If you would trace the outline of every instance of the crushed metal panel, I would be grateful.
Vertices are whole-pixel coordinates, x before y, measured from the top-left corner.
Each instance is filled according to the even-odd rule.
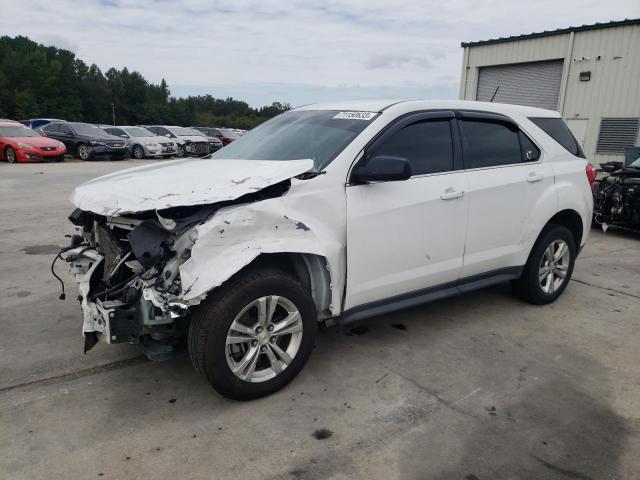
[[[192,249],[190,258],[179,267],[183,291],[182,296],[186,301],[198,297],[219,286],[261,254],[289,252],[318,255],[326,258],[333,283],[331,287],[331,311],[335,314],[339,313],[343,287],[344,255],[344,241],[341,237],[342,231],[336,224],[335,213],[327,211],[326,218],[313,218],[305,208],[305,202],[314,201],[309,198],[299,199],[294,191],[285,197],[281,197],[250,204],[228,207],[220,210],[206,223],[196,227],[197,239]]]
[[[283,161],[257,160],[193,159],[169,162],[127,169],[94,179],[81,185],[74,190],[71,196],[71,202],[80,209],[103,215],[112,216],[152,210],[160,210],[173,207],[206,204],[232,200],[307,172],[313,167],[313,160],[307,159]]]

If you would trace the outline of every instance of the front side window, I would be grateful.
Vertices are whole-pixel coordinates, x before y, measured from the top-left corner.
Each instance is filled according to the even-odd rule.
[[[401,157],[407,159],[411,166],[412,175],[419,175],[444,172],[453,170],[453,148],[450,123],[447,119],[418,122],[407,126],[395,133],[379,147],[369,153],[373,156],[384,156]]]
[[[367,112],[359,118],[354,118],[345,112],[325,110],[308,110],[306,111],[288,111],[260,125],[213,154],[213,158],[248,160],[277,160],[281,161],[305,159],[313,159],[315,170],[322,170],[376,118],[378,114]]]
[[[523,159],[519,137],[519,131],[510,125],[500,122],[470,119],[462,119],[460,123],[462,131],[462,137],[464,161],[465,168],[470,169],[521,163]]]
[[[43,131],[51,133],[58,133],[62,130],[60,130],[61,125],[57,124],[48,124],[42,128]]]

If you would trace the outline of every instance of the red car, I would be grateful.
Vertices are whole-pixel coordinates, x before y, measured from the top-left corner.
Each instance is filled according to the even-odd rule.
[[[0,119],[0,159],[4,159],[10,163],[25,162],[62,161],[67,150],[63,143],[56,140],[41,136],[30,128],[20,123],[9,120],[4,120]]]

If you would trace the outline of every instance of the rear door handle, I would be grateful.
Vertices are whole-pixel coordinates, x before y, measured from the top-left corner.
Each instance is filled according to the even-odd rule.
[[[530,172],[527,177],[527,181],[531,183],[537,182],[542,180],[544,179],[544,175],[543,174],[539,174],[535,172]]]
[[[453,188],[447,188],[439,197],[443,200],[449,200],[461,197],[465,194],[463,190],[457,190]]]

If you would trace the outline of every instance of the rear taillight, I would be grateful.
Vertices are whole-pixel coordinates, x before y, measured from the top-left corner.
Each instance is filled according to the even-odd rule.
[[[588,182],[592,191],[594,190],[594,187],[597,174],[597,170],[589,163],[587,163],[585,170]]]

